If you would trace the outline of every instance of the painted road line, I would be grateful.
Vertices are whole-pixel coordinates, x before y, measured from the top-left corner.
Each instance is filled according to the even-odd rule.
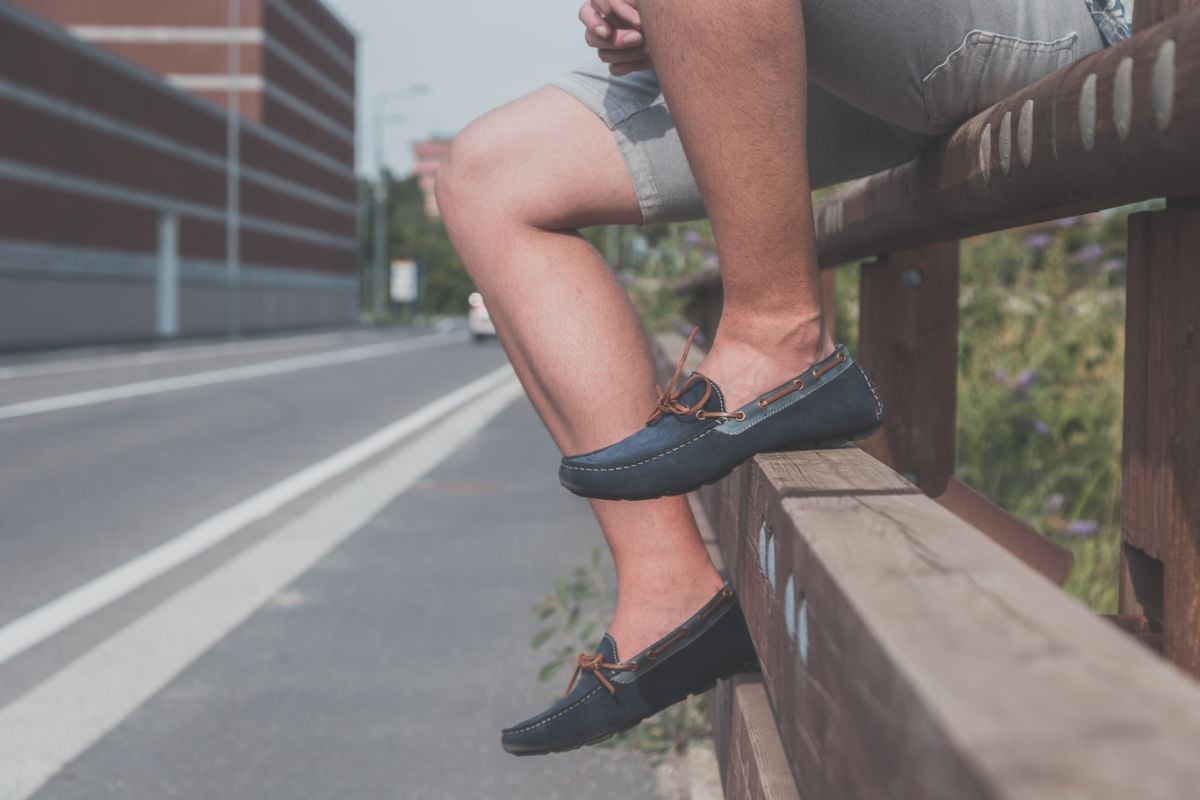
[[[342,331],[335,333],[304,334],[260,340],[256,339],[210,344],[175,345],[131,352],[114,352],[110,349],[86,355],[75,352],[63,353],[69,357],[0,366],[0,380],[20,378],[51,376],[118,368],[129,368],[213,358],[229,355],[251,355],[282,352],[341,343],[347,338],[348,332]]]
[[[507,367],[454,393],[459,410],[427,415],[419,435],[396,452],[257,544],[163,602],[0,711],[0,800],[25,800],[70,761],[79,756],[277,593],[287,587],[473,437],[520,395],[519,385]]]
[[[0,421],[126,399],[252,379],[332,365],[349,363],[461,341],[462,337],[449,334],[434,334],[395,342],[386,342],[271,361],[188,374],[54,396],[0,406]]]
[[[266,517],[310,491],[377,455],[406,437],[415,434],[478,395],[489,393],[510,380],[511,368],[506,365],[464,386],[383,428],[338,452],[301,470],[178,535],[0,628],[0,666],[4,663],[228,538],[246,526]]]

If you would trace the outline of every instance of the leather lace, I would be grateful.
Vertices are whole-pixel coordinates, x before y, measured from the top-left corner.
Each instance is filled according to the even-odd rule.
[[[714,392],[715,386],[711,379],[695,371],[682,385],[676,388],[676,384],[683,372],[689,352],[699,331],[699,327],[693,327],[688,337],[680,358],[669,382],[666,387],[656,386],[659,396],[655,409],[646,421],[647,425],[668,414],[682,416],[695,415],[698,419],[729,418],[740,420],[745,418],[744,412],[710,411],[703,410]],[[705,390],[702,396],[690,406],[680,402],[680,398],[697,380],[705,382]]]
[[[610,693],[615,695],[615,688],[611,681],[600,670],[633,671],[637,669],[636,663],[609,663],[604,661],[602,654],[598,653],[592,654],[581,653],[577,656],[575,669],[563,697],[569,695],[581,673],[589,670]]]

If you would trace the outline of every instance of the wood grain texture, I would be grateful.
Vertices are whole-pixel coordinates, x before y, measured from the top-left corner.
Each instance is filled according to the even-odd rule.
[[[1200,0],[1138,0],[1134,5],[1134,29],[1140,31],[1144,30],[1149,26],[1168,19],[1186,11],[1200,9]]]
[[[946,800],[969,798],[1190,798],[1200,783],[1200,690],[1177,670],[1069,598],[980,533],[926,497],[884,481],[870,494],[855,477],[878,469],[867,453],[850,448],[758,458],[706,493],[707,499],[731,511],[727,529],[718,532],[753,635],[787,756],[802,797]]]
[[[718,761],[720,765],[725,797],[729,800],[800,800],[780,738],[761,676],[756,673],[744,673],[722,683],[709,695]]]
[[[1200,297],[1200,208],[1176,208],[1131,216],[1129,226],[1124,443],[1123,453],[1121,613],[1132,616],[1144,614],[1162,626],[1164,655],[1185,669],[1200,676],[1200,491],[1200,417]]]
[[[1045,537],[1041,533],[956,478],[951,477],[943,494],[934,499],[937,503],[986,535],[1031,568],[1062,587],[1069,579],[1075,559],[1071,552]]]
[[[1200,92],[1193,90],[1200,85],[1200,10],[1192,10],[1138,32],[1125,42],[1103,49],[1060,69],[974,117],[917,159],[849,184],[815,210],[819,261],[824,268],[873,255],[1162,196],[1189,196],[1200,192]],[[1167,127],[1160,131],[1153,108],[1155,65],[1165,41],[1175,42],[1173,110]],[[1122,136],[1113,115],[1115,77],[1122,60],[1133,59],[1129,135]],[[1097,111],[1091,148],[1086,146],[1080,123],[1080,95],[1094,73]],[[1019,119],[1026,104],[1031,103],[1031,146],[1028,166],[1017,151]],[[1007,114],[1014,144],[1005,159],[998,139]]]
[[[860,281],[860,338],[857,357],[877,385],[885,407],[884,425],[879,432],[860,445],[869,453],[915,481],[930,496],[941,495],[954,469],[958,342],[959,251],[957,241],[888,254],[862,267]]]

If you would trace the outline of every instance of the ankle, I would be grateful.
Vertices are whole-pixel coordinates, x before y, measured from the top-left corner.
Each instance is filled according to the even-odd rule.
[[[711,565],[703,574],[690,576],[686,581],[663,583],[659,581],[654,585],[640,586],[630,589],[620,588],[616,612],[608,631],[617,644],[620,658],[629,659],[669,633],[698,611],[722,588],[724,581]]]
[[[815,361],[830,355],[835,348],[821,312],[778,314],[749,314],[736,312],[723,314],[718,332],[712,349],[715,353],[727,348],[742,353],[749,351],[768,358],[790,361],[797,357]]]

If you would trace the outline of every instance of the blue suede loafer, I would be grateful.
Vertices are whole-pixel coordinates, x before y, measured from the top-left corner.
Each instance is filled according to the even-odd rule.
[[[695,371],[675,390],[694,336],[694,330],[669,386],[662,393],[657,407],[643,429],[615,444],[593,452],[564,458],[559,471],[560,483],[575,494],[590,498],[639,500],[686,493],[715,482],[757,453],[838,446],[868,436],[881,426],[884,408],[869,377],[840,344],[830,357],[734,411],[727,410],[721,390],[711,379]]]
[[[544,712],[502,732],[502,747],[511,754],[523,756],[566,751],[603,741],[693,694],[705,692],[719,680],[755,666],[755,653],[741,609],[729,582],[702,609],[665,637],[627,661],[620,661],[615,641],[606,633],[595,653],[578,655],[576,669],[564,697]]]

